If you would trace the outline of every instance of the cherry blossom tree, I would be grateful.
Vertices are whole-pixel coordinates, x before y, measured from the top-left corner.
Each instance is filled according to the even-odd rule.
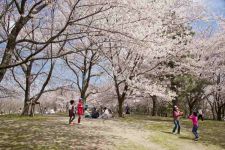
[[[203,37],[198,39],[198,44],[193,44],[192,47],[194,50],[190,51],[191,56],[193,57],[192,61],[189,61],[190,67],[189,67],[191,72],[195,75],[210,82],[210,83],[205,89],[205,96],[201,99],[206,99],[208,102],[210,104],[213,116],[218,120],[221,120],[224,109],[225,102],[223,97],[225,92],[223,88],[224,80],[224,71],[225,67],[224,62],[224,42],[223,44],[224,36],[224,32],[220,32],[222,33],[216,33],[212,36],[207,38]]]
[[[83,34],[87,32],[81,24],[86,20],[87,27],[92,20],[91,18],[99,13],[106,11],[112,7],[105,2],[93,3],[88,4],[88,1],[76,0],[75,1],[69,0],[63,0],[59,1],[47,0],[31,1],[23,0],[20,2],[13,0],[2,1],[1,9],[1,13],[0,40],[2,56],[0,67],[0,81],[2,81],[5,74],[8,68],[14,67],[22,64],[27,62],[31,60],[33,56],[38,55],[47,48],[50,44],[54,43],[58,43],[64,41],[72,40],[80,38],[84,36]],[[13,53],[15,49],[22,46],[31,49],[31,45],[36,45],[37,51],[33,52],[26,57],[23,61],[18,61],[14,58]],[[31,33],[36,34],[35,39],[32,39]],[[53,23],[54,28],[50,28]],[[76,30],[71,31],[76,27]]]
[[[118,10],[115,8],[110,11],[110,17],[108,17],[103,25],[107,26],[111,29],[115,29],[124,34],[109,34],[105,39],[103,47],[104,47],[103,54],[108,60],[108,68],[106,68],[107,72],[114,82],[115,89],[118,99],[119,111],[119,116],[122,116],[124,102],[129,92],[133,92],[132,87],[139,87],[139,89],[144,89],[154,96],[156,92],[162,95],[163,84],[158,84],[157,79],[161,73],[171,71],[168,66],[170,60],[176,57],[177,53],[185,49],[185,44],[192,38],[191,31],[185,23],[186,19],[180,12],[186,5],[184,5],[177,1],[162,1],[158,2],[154,1],[149,2],[144,0],[133,3],[126,1],[119,3],[120,9]],[[145,77],[149,75],[150,79]]]
[[[75,83],[75,87],[76,89],[77,87],[80,92],[80,96],[84,101],[84,103],[86,103],[86,99],[92,94],[96,94],[97,90],[94,88],[91,89],[93,83],[95,79],[99,78],[103,73],[98,65],[104,59],[100,56],[99,49],[100,51],[102,45],[91,41],[92,40],[84,39],[80,39],[80,41],[77,41],[76,46],[71,48],[76,49],[77,49],[78,52],[72,55],[65,57],[65,63],[70,70],[71,70],[73,74],[73,79],[72,77],[71,82]],[[79,42],[80,44],[77,43]]]

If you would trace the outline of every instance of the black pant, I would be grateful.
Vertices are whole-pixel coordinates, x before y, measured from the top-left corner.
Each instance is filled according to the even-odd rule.
[[[75,115],[74,115],[70,117],[69,120],[69,124],[75,119]]]
[[[192,131],[195,136],[195,139],[198,139],[199,137],[197,130],[198,130],[198,126],[194,125]]]

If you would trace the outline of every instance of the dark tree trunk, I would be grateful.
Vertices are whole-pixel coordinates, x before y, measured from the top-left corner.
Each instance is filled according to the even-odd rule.
[[[220,121],[222,120],[222,107],[218,107],[217,116],[217,120]]]
[[[222,112],[222,116],[224,119],[225,115],[225,106],[223,106]]]
[[[193,108],[194,106],[190,104],[189,107],[189,114],[192,114],[193,112]]]
[[[216,120],[215,113],[213,106],[212,105],[211,110],[213,116],[213,120]]]
[[[25,97],[24,104],[24,108],[22,114],[23,115],[29,115],[30,105],[31,105],[30,102],[30,87],[25,89],[27,89],[25,92]]]
[[[157,97],[154,95],[155,96],[151,96],[153,104],[152,112],[152,116],[156,116],[157,112]]]
[[[14,27],[11,32],[8,36],[8,40],[3,57],[1,62],[0,67],[2,67],[2,69],[0,69],[0,82],[2,81],[7,70],[7,69],[3,67],[7,67],[11,63],[13,54],[13,50],[15,49],[16,45],[16,39],[19,33],[24,26],[30,19],[30,17],[20,17],[18,21],[16,22]]]
[[[31,77],[32,63],[33,63],[31,60],[30,64],[25,67],[23,67],[23,70],[25,74],[26,78],[26,82],[25,95],[24,103],[24,107],[22,115],[29,115],[30,106],[31,104],[30,93],[32,80]]]
[[[178,105],[178,97],[175,97],[173,101],[172,99],[172,104],[173,106]]]
[[[123,108],[124,98],[122,97],[120,98],[118,98],[118,102],[119,106],[118,105],[119,109],[118,107],[118,113],[119,117],[123,117]]]
[[[195,97],[192,97],[191,94],[188,96],[186,96],[188,104],[189,109],[189,113],[191,116],[192,112],[193,114],[194,108],[196,105],[197,99],[199,98]]]
[[[10,64],[11,62],[12,54],[12,50],[10,48],[6,48],[5,50],[1,64],[2,65],[6,65],[6,66]],[[0,83],[2,81],[7,70],[8,69],[0,69]],[[14,45],[13,43],[11,47],[15,47],[15,43]]]
[[[83,104],[86,104],[86,97],[87,99],[86,91],[88,90],[84,89],[81,91],[81,97],[83,100]]]
[[[25,99],[24,106],[24,107],[21,115],[26,116],[28,116],[29,115],[30,105],[28,101],[27,103]]]

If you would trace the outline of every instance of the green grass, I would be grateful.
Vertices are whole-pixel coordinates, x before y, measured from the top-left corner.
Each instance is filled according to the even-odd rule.
[[[175,150],[176,144],[175,145],[173,141],[177,141],[179,139],[192,141],[194,137],[191,131],[192,129],[192,123],[190,120],[183,118],[181,120],[181,135],[179,136],[175,136],[171,134],[173,126],[173,119],[171,118],[159,117],[155,117],[140,115],[135,115],[131,116],[128,116],[120,121],[127,122],[130,124],[142,124],[143,127],[152,132],[156,132],[152,138],[151,136],[151,140],[155,142],[165,146],[168,149]],[[207,121],[199,121],[199,132],[200,138],[199,143],[201,143],[208,146],[213,145],[217,146],[213,149],[217,149],[219,147],[225,149],[225,122],[214,121],[210,120],[205,120]]]
[[[114,145],[112,138],[119,138],[109,134],[106,136],[98,135],[98,131],[105,132],[108,130],[103,126],[98,126],[98,119],[97,124],[87,125],[92,123],[90,119],[86,125],[76,126],[70,126],[67,124],[68,118],[65,118],[66,115],[61,114],[59,115],[27,117],[22,117],[18,115],[14,115],[0,116],[0,149],[46,149],[74,149],[74,147],[82,149],[82,148],[97,149],[103,145],[108,145],[120,150],[130,149],[131,150],[143,150],[147,148],[142,145],[144,143],[133,142],[128,139],[123,139],[119,145]],[[192,125],[191,121],[186,119],[181,119],[181,135],[174,135],[170,133],[174,125],[172,118],[154,117],[139,115],[133,115],[123,118],[118,118],[114,120],[117,123],[122,126],[131,126],[131,130],[134,126],[134,130],[142,130],[149,133],[149,138],[147,135],[146,140],[152,143],[159,145],[168,150],[178,150],[182,147],[187,146],[194,146],[195,150],[197,146],[202,149],[201,145],[207,146],[206,150],[216,150],[225,149],[225,122],[211,121],[199,121],[200,127],[199,125],[200,140],[196,143],[192,140],[193,136],[191,131]],[[187,147],[191,150],[191,148]]]
[[[0,116],[0,120],[7,120],[22,121],[39,121],[37,120],[46,121],[44,120],[49,119],[49,117],[47,116],[39,115],[35,115],[35,117],[25,116],[23,116],[15,114],[11,114],[9,115],[4,115]]]
[[[76,147],[83,147],[88,145],[89,141],[93,141],[94,145],[89,147],[96,150],[97,145],[102,143],[99,139],[105,139],[99,137],[99,135],[91,133],[87,134],[83,133],[87,127],[83,126],[69,126],[67,122],[67,118],[58,116],[43,116],[27,117],[23,117],[16,115],[11,115],[9,116],[0,116],[0,136],[1,134],[0,143],[0,149],[19,149],[23,150],[24,149],[47,150],[51,149],[58,150],[67,149],[65,150],[73,149]]]
[[[131,142],[129,142],[122,144],[118,145],[116,148],[116,149],[121,150],[146,150],[146,148],[141,145],[138,145],[130,141]]]

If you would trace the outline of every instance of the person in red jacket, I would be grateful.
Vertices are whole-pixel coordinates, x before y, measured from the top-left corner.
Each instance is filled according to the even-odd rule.
[[[84,113],[83,111],[83,107],[82,98],[80,98],[77,106],[78,122],[80,125],[81,117]]]

